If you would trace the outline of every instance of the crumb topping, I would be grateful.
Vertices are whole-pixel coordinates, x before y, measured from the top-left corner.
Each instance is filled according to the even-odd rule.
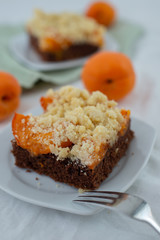
[[[47,14],[40,10],[35,10],[33,18],[28,22],[27,27],[28,31],[39,39],[39,44],[43,46],[45,43],[44,39],[50,38],[57,39],[55,40],[62,44],[64,48],[68,46],[69,42],[75,43],[87,42],[101,46],[103,42],[103,36],[106,30],[105,29],[102,25],[98,24],[95,20],[89,18],[81,15],[69,13],[53,14]]]
[[[58,156],[58,159],[62,160],[67,157],[73,160],[79,159],[82,164],[90,166],[98,162],[103,158],[107,148],[113,145],[119,137],[119,133],[124,126],[127,126],[128,119],[124,117],[121,110],[117,108],[117,103],[114,101],[109,101],[105,95],[98,91],[94,92],[90,95],[88,91],[79,89],[71,86],[63,87],[58,91],[49,90],[45,97],[53,100],[49,103],[44,113],[38,116],[34,116],[30,115],[28,123],[33,133],[37,133],[41,136],[46,134],[47,138],[36,138],[44,145],[49,146],[50,152]]]

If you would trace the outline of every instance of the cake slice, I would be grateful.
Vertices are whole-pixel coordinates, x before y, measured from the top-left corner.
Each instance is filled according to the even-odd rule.
[[[87,189],[94,189],[98,188],[103,180],[105,180],[112,171],[114,167],[125,153],[133,136],[133,132],[130,129],[130,110],[118,109],[115,101],[109,101],[105,95],[97,91],[90,94],[87,90],[82,90],[69,86],[62,88],[58,91],[49,90],[45,97],[41,97],[41,104],[45,112],[38,116],[15,114],[12,123],[12,130],[15,138],[12,142],[13,146],[13,153],[15,157],[15,163],[18,167],[31,169],[37,172],[51,177],[56,181],[63,182],[78,188]]]
[[[40,10],[35,10],[34,16],[27,24],[27,33],[28,33],[31,46],[32,46],[43,60],[48,61],[60,61],[74,59],[90,55],[98,50],[103,46],[105,29],[102,25],[98,24],[95,20],[89,18],[81,15],[71,13],[49,14],[45,13]]]

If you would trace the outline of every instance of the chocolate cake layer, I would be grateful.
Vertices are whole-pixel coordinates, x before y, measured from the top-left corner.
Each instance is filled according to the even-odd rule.
[[[68,184],[77,188],[88,189],[94,189],[98,188],[102,181],[105,180],[112,171],[114,167],[121,158],[125,153],[129,145],[129,144],[133,137],[133,133],[129,128],[125,135],[120,137],[113,147],[109,148],[106,153],[103,159],[94,169],[90,169],[90,168],[81,164],[80,161],[81,160],[73,161],[67,158],[64,160],[57,160],[57,157],[53,154],[44,154],[36,156],[31,155],[28,151],[24,149],[17,145],[16,141],[12,140],[13,149],[12,151],[15,157],[15,163],[18,167],[22,168],[31,169],[37,172],[37,173],[46,175],[52,178],[56,181],[63,182]]]
[[[41,58],[45,61],[49,61],[49,62],[70,60],[79,58],[87,56],[92,54],[98,50],[99,50],[99,47],[95,45],[87,43],[84,43],[74,44],[68,47],[67,49],[55,52],[56,53],[48,52],[42,52],[38,45],[38,39],[35,37],[31,35],[29,35],[29,38],[31,46],[34,48]]]

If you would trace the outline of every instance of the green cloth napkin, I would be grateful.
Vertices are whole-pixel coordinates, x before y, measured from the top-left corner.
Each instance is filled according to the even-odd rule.
[[[76,80],[80,77],[82,67],[77,67],[70,69],[56,71],[42,72],[35,71],[28,68],[23,65],[18,63],[10,54],[8,47],[8,42],[15,35],[20,33],[24,30],[22,26],[10,25],[0,25],[0,70],[3,71],[9,72],[15,76],[18,80],[21,86],[25,88],[32,88],[39,79],[59,85],[63,85]],[[138,25],[124,21],[119,21],[108,31],[115,39],[119,46],[118,50],[130,56],[131,57],[137,40],[138,40],[143,33],[143,28]]]
[[[127,55],[131,58],[135,53],[135,49],[137,41],[139,40],[144,33],[144,31],[142,27],[139,25],[122,20],[117,22],[116,23],[116,24],[108,30],[109,32],[114,38],[117,42],[119,46],[119,47],[118,51],[123,53]]]

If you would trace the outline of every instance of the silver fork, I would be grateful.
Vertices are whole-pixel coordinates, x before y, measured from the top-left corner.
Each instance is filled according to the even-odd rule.
[[[120,192],[100,191],[88,191],[90,192],[86,192],[82,195],[78,195],[77,199],[73,200],[75,202],[91,204],[100,206],[102,207],[119,211],[129,217],[142,221],[146,222],[149,224],[160,234],[160,225],[157,223],[152,214],[151,209],[148,203],[140,197]]]

